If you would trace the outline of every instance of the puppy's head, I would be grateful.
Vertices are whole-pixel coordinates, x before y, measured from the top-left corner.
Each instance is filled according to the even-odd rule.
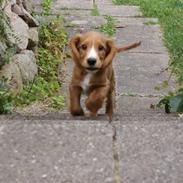
[[[114,56],[115,56],[116,50],[113,40],[110,39],[106,37],[102,34],[97,32],[87,32],[89,33],[81,34],[77,34],[71,38],[70,42],[70,46],[72,51],[72,55],[74,60],[76,64],[78,64],[84,68],[88,71],[96,71],[106,67],[111,63]]]

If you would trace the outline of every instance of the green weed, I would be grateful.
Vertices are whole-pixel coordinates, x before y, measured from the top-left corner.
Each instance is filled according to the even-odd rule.
[[[154,21],[153,21],[149,21],[144,23],[146,25],[155,25],[159,23]]]
[[[113,36],[116,32],[116,27],[115,23],[116,23],[114,18],[111,16],[105,16],[106,22],[106,23],[102,25],[99,27],[98,26],[99,31],[100,31],[109,36]]]
[[[64,107],[65,101],[65,100],[64,96],[60,95],[56,96],[54,96],[50,99],[52,99],[50,102],[49,106],[56,109],[60,109],[60,108]]]
[[[62,95],[59,92],[61,85],[61,84],[58,80],[58,76],[57,74],[58,70],[58,66],[61,62],[66,56],[65,51],[64,53],[64,48],[67,42],[67,35],[64,29],[61,25],[61,19],[53,19],[51,24],[45,24],[41,26],[40,31],[40,39],[38,49],[38,76],[36,76],[33,82],[28,84],[29,85],[25,85],[23,90],[19,96],[17,96],[17,100],[16,100],[18,105],[28,105],[35,101],[42,101],[49,105],[49,106],[57,108],[62,108],[64,104],[64,100]]]
[[[181,88],[177,90],[178,91],[174,93],[170,93],[162,98],[159,102],[157,106],[160,107],[164,106],[163,107],[165,108],[165,112],[169,113],[172,112],[182,113],[183,111],[183,88]]]
[[[6,85],[6,81],[5,79],[1,79],[0,82],[0,114],[6,114],[11,112],[12,111],[13,103],[13,99],[12,95],[10,91]]]
[[[42,4],[41,2],[43,9],[43,15],[49,15],[50,14],[50,10],[51,6],[53,0],[42,0]]]
[[[91,10],[91,15],[94,16],[100,16],[100,13],[96,4],[94,4],[92,9]]]

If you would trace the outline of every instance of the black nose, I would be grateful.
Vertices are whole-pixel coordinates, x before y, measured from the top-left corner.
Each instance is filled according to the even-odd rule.
[[[96,62],[96,58],[91,58],[93,57],[87,59],[88,65],[93,66],[94,66]]]

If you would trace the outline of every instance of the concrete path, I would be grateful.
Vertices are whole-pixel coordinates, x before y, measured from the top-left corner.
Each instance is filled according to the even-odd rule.
[[[117,56],[114,62],[114,67],[116,75],[117,89],[117,108],[113,123],[110,125],[103,114],[94,120],[88,120],[84,118],[78,118],[74,119],[68,114],[67,110],[59,113],[53,113],[42,116],[31,116],[27,117],[19,116],[12,117],[2,116],[0,119],[0,182],[5,183],[80,183],[182,183],[183,179],[183,120],[173,115],[164,114],[164,111],[149,108],[151,104],[156,104],[161,96],[174,88],[174,82],[170,80],[170,86],[161,90],[153,89],[169,78],[169,73],[166,71],[162,72],[168,65],[169,57],[166,48],[163,46],[161,28],[158,24],[149,24],[149,22],[157,22],[157,19],[142,18],[138,7],[134,6],[114,6],[110,0],[98,0],[97,2],[101,15],[113,15],[117,21],[117,26],[127,26],[124,28],[119,28],[114,36],[116,43],[120,45],[137,40],[142,40],[142,45],[138,48]],[[74,27],[68,27],[67,30],[70,35],[77,32],[90,30],[97,25],[101,25],[105,21],[103,17],[96,17],[90,16],[92,5],[92,0],[56,0],[52,7],[52,14],[62,14],[69,23],[74,24]],[[66,90],[72,67],[72,61],[67,59],[66,66],[65,81],[63,90],[67,94]],[[37,7],[37,11],[41,10],[37,1]]]

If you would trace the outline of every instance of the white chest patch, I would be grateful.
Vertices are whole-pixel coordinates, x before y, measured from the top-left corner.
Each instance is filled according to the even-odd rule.
[[[93,74],[91,73],[87,73],[82,82],[81,81],[81,86],[84,92],[85,93],[86,93],[89,87],[89,83]]]

